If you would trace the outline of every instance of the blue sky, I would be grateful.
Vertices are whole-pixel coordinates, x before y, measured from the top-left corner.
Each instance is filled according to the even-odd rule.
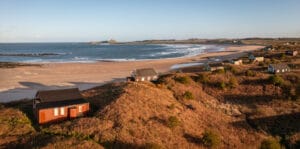
[[[150,39],[176,39],[199,38],[232,38],[255,37],[300,37],[300,0],[192,0],[111,0],[107,1],[95,0],[51,0],[47,1],[35,0],[0,0],[0,42],[57,42],[86,41],[105,40],[113,38],[119,41],[126,41]]]

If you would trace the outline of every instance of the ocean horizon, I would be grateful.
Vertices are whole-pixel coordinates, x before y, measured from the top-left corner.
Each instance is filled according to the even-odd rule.
[[[148,60],[163,59],[184,57],[188,57],[206,53],[222,51],[228,46],[224,45],[193,44],[161,44],[129,45],[94,45],[87,43],[0,43],[0,62],[14,62],[37,63],[49,63],[54,62],[56,63],[73,62],[85,63],[101,61],[135,61]]]

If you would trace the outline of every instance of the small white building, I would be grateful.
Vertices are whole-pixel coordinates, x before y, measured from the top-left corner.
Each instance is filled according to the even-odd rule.
[[[207,63],[205,64],[204,65],[203,70],[206,71],[211,71],[220,70],[224,70],[224,68],[223,63]]]
[[[273,51],[276,50],[272,47],[274,46],[266,46],[266,47],[262,49],[265,51]]]
[[[158,78],[158,73],[152,68],[144,68],[140,69],[137,69],[132,72],[131,77],[132,77],[134,81],[156,81]]]
[[[234,59],[230,61],[232,62],[231,63],[235,65],[242,65],[243,63],[242,59]]]
[[[263,62],[264,61],[264,57],[255,57],[254,62]]]

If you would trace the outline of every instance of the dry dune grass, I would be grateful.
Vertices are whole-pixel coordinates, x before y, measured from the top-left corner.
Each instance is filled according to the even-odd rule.
[[[43,129],[55,133],[64,133],[69,132],[69,135],[75,135],[87,137],[107,147],[120,147],[143,148],[149,146],[153,146],[165,148],[205,148],[200,140],[205,130],[213,130],[221,139],[221,144],[218,146],[222,148],[249,147],[249,145],[254,148],[260,145],[260,141],[265,136],[250,129],[236,128],[231,124],[239,119],[228,115],[219,110],[215,110],[205,106],[205,101],[201,102],[201,100],[209,100],[204,98],[210,96],[200,90],[201,86],[191,79],[190,82],[195,85],[187,85],[187,88],[176,82],[172,81],[172,77],[164,78],[170,82],[165,82],[165,87],[161,84],[157,85],[150,83],[139,83],[117,84],[123,88],[119,95],[115,95],[116,99],[111,99],[110,104],[96,105],[99,109],[94,113],[94,117],[82,118],[69,122],[53,125]],[[195,100],[179,99],[174,98],[178,94],[184,93],[178,91],[183,89],[191,91],[195,96]],[[102,88],[95,88],[85,92],[84,95],[90,100],[101,100],[88,93],[102,91]],[[173,123],[174,127],[169,127],[170,117],[176,117],[179,122]],[[119,88],[113,84],[114,88]],[[192,105],[192,109],[187,105]]]
[[[299,140],[299,113],[300,106],[298,102],[291,101],[273,100],[280,97],[281,88],[272,84],[266,84],[267,74],[258,74],[247,78],[243,73],[235,74],[228,71],[224,73],[175,73],[162,76],[156,83],[144,82],[113,83],[87,90],[82,93],[87,100],[91,102],[92,110],[89,116],[50,125],[40,126],[33,128],[31,122],[23,112],[30,104],[23,103],[15,108],[1,107],[0,120],[1,127],[7,129],[1,129],[1,146],[14,148],[22,146],[26,147],[53,148],[164,148],[209,148],[203,138],[205,132],[213,132],[212,136],[219,138],[218,144],[216,148],[258,148],[263,140],[272,136],[282,136],[287,132],[291,134],[290,140],[293,144]],[[226,86],[224,90],[218,86],[221,81],[227,85],[234,76],[239,84],[235,87]],[[7,113],[13,116],[8,120]],[[21,107],[22,111],[17,108]]]
[[[0,147],[4,144],[15,141],[19,140],[23,136],[29,135],[35,132],[34,128],[31,126],[31,122],[30,121],[26,116],[25,114],[20,111],[16,109],[10,108],[5,108],[5,107],[1,105],[0,110]]]

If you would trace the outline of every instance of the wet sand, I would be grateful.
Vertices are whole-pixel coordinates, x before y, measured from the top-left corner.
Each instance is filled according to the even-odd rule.
[[[0,68],[0,102],[5,102],[28,98],[33,98],[37,90],[52,89],[75,87],[79,87],[80,90],[83,90],[98,86],[111,81],[124,81],[126,77],[130,75],[131,71],[138,68],[153,67],[159,72],[163,73],[169,71],[171,67],[176,64],[194,62],[200,62],[207,61],[207,57],[214,57],[221,60],[235,58],[240,56],[250,51],[262,48],[262,46],[232,46],[221,52],[208,53],[190,57],[166,59],[152,60],[138,61],[116,62],[107,62],[85,63],[51,63],[41,64],[43,65],[38,67],[32,66],[28,66],[6,69],[8,68]]]

